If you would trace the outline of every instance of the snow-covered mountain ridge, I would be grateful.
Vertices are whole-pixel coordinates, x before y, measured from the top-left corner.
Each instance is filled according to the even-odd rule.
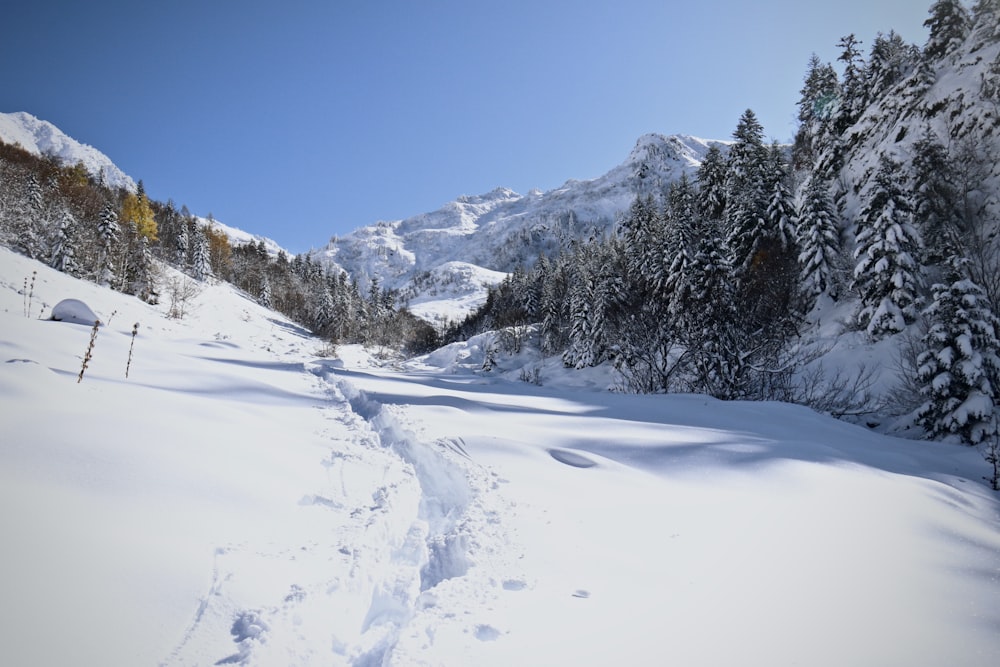
[[[455,261],[496,272],[509,272],[520,264],[531,264],[538,255],[551,252],[565,242],[607,234],[637,194],[658,193],[683,174],[692,175],[713,143],[725,149],[727,142],[706,140],[686,135],[649,134],[641,136],[627,158],[602,176],[588,180],[567,180],[562,186],[546,192],[534,190],[522,195],[504,187],[476,196],[461,196],[434,211],[395,221],[384,221],[360,228],[344,236],[332,238],[327,246],[312,253],[316,259],[344,270],[364,284],[377,278],[384,287],[399,289],[419,300],[421,293],[418,284],[431,272],[439,274]],[[470,294],[455,295],[462,300],[485,300],[486,288],[478,284]]]
[[[81,163],[93,177],[114,188],[124,188],[133,192],[137,189],[136,182],[113,163],[111,159],[96,148],[78,141],[70,137],[50,122],[42,120],[26,112],[0,113],[0,140],[9,144],[18,144],[25,150],[37,155],[53,155],[65,164],[70,165]]]

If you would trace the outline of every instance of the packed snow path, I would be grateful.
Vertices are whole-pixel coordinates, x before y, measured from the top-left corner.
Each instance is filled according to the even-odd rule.
[[[211,665],[809,664],[1000,665],[1000,501],[980,481],[986,467],[973,449],[885,438],[790,405],[723,403],[696,396],[639,397],[567,388],[577,376],[546,366],[541,386],[483,375],[473,345],[447,350],[406,368],[378,369],[360,349],[344,348],[338,361],[318,355],[320,345],[304,332],[225,286],[203,286],[191,313],[182,321],[165,319],[166,306],[151,307],[0,251],[0,532],[0,664]],[[43,319],[64,298],[80,299],[104,321],[84,381],[76,381],[91,327]],[[128,379],[123,378],[134,322],[141,322]],[[38,271],[29,296],[22,286]]]

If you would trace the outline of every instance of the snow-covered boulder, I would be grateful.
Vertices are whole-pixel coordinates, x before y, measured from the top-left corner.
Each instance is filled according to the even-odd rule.
[[[55,305],[52,310],[50,319],[58,321],[82,324],[93,326],[95,321],[99,323],[100,319],[87,304],[80,300],[76,299],[64,299]]]

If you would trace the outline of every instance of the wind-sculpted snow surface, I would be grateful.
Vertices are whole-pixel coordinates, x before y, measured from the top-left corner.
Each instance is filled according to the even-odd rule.
[[[1000,501],[980,480],[986,469],[977,453],[967,448],[886,438],[791,405],[718,402],[698,396],[629,396],[601,391],[596,368],[583,375],[543,364],[540,385],[504,380],[504,358],[492,373],[481,372],[482,341],[456,345],[394,370],[379,367],[361,348],[344,347],[336,360],[315,356],[319,344],[299,328],[222,285],[205,285],[186,320],[171,320],[157,307],[81,282],[0,249],[0,533],[0,663],[15,665],[405,665],[624,664],[995,665],[1000,663]],[[45,319],[63,298],[81,299],[103,321],[85,379],[75,382],[91,329]],[[34,316],[26,318],[21,284],[36,269]],[[141,322],[127,380],[123,374],[136,321]]]

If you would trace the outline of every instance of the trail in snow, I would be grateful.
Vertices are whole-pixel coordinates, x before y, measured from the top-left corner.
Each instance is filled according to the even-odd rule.
[[[883,437],[791,405],[720,402],[698,396],[627,396],[569,386],[607,386],[607,380],[544,365],[541,387],[482,374],[474,345],[454,346],[394,371],[376,368],[358,348],[343,348],[341,361],[319,358],[309,335],[225,285],[205,285],[188,319],[170,320],[156,307],[83,283],[0,249],[0,397],[3,407],[0,476],[0,663],[13,664],[315,665],[706,664],[878,664],[990,666],[1000,663],[1000,502],[979,480],[986,467],[973,449]],[[82,300],[104,323],[84,382],[75,382],[91,327],[37,319],[66,297]],[[20,285],[38,270],[30,318]],[[132,323],[142,324],[132,350]]]

